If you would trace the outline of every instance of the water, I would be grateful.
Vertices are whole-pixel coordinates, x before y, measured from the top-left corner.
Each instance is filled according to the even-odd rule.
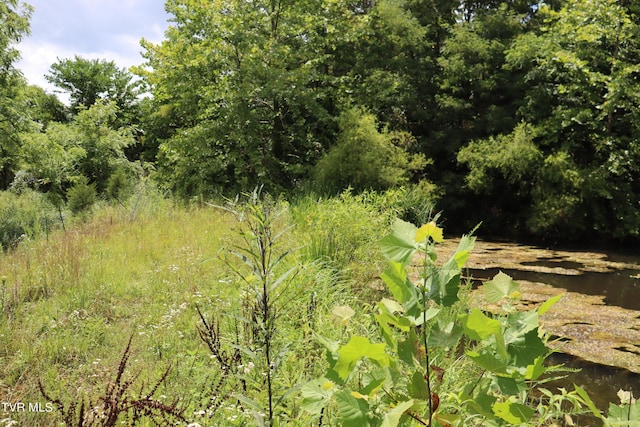
[[[625,269],[602,273],[598,272],[583,272],[579,275],[556,274],[510,269],[491,268],[482,270],[470,270],[473,277],[480,279],[492,279],[500,270],[517,281],[524,281],[539,282],[570,291],[590,295],[604,295],[606,305],[613,305],[628,309],[640,311],[640,278],[638,278],[639,270]],[[562,267],[555,261],[551,267],[559,267],[571,269],[576,269],[579,263],[564,261]],[[549,263],[539,262],[538,266],[549,266]],[[526,265],[532,265],[532,263],[522,263]]]
[[[634,398],[640,398],[640,375],[623,369],[591,363],[572,356],[560,353],[555,353],[547,359],[549,365],[563,364],[569,368],[580,369],[580,372],[568,373],[566,378],[547,384],[546,388],[553,390],[553,387],[563,387],[568,390],[573,390],[573,384],[577,385],[585,389],[598,408],[602,411],[606,411],[611,403],[620,404],[620,400],[617,395],[618,390],[632,391]]]
[[[616,264],[606,272],[589,272],[583,257],[579,262],[567,257],[565,251],[563,256],[539,256],[520,262],[524,269],[494,267],[482,269],[472,269],[468,272],[476,279],[492,279],[500,270],[518,281],[541,282],[555,287],[582,294],[604,296],[605,304],[637,311],[640,319],[640,270],[636,269],[640,263],[640,257],[620,254],[607,254],[603,259]],[[547,388],[560,387],[572,390],[575,383],[587,390],[597,407],[605,412],[611,403],[619,404],[618,390],[632,391],[634,397],[640,398],[640,376],[625,369],[595,364],[573,356],[558,353],[552,355],[549,360],[550,365],[564,363],[567,367],[581,369],[576,373],[568,373],[566,378],[547,385]],[[499,258],[514,259],[498,243],[495,248],[489,247],[484,248],[486,254],[491,258],[499,260],[492,265],[500,265]],[[592,425],[595,420],[586,418],[587,424],[583,419],[581,425]],[[541,267],[545,272],[529,271],[533,267]],[[564,274],[553,274],[553,268]]]

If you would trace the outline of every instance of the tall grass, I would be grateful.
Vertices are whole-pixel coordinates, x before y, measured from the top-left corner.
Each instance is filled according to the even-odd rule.
[[[47,238],[22,241],[14,250],[0,256],[1,297],[0,330],[0,400],[4,402],[46,402],[39,389],[39,380],[48,394],[63,402],[95,401],[118,368],[129,339],[133,335],[127,369],[139,375],[138,382],[154,383],[173,365],[157,394],[169,402],[178,397],[186,418],[207,425],[232,425],[240,420],[237,406],[227,405],[215,414],[207,413],[208,401],[216,396],[213,389],[218,375],[210,353],[200,338],[197,326],[201,321],[196,306],[206,313],[213,311],[232,314],[242,309],[242,294],[225,262],[224,249],[241,243],[235,218],[222,210],[209,206],[188,207],[174,205],[156,193],[143,191],[133,195],[129,201],[117,206],[101,205],[90,217],[68,222],[66,229],[51,230]],[[295,264],[302,266],[296,278],[296,288],[301,290],[278,324],[278,341],[290,343],[282,360],[276,386],[291,391],[324,369],[323,349],[315,341],[313,331],[322,331],[326,337],[345,332],[331,322],[331,312],[337,306],[350,304],[356,307],[355,274],[341,272],[343,268],[354,270],[357,263],[363,271],[377,259],[375,242],[384,232],[389,217],[366,200],[344,195],[342,202],[310,201],[288,209],[281,225],[296,224],[282,244],[284,250],[321,245],[326,236],[318,231],[330,227],[342,234],[335,251],[324,251],[329,257],[297,254],[286,261],[285,269]],[[6,412],[0,418],[31,426],[49,426],[62,420],[59,413],[36,413],[28,412]],[[292,391],[279,404],[285,412],[283,419],[302,421],[303,415]],[[224,333],[233,336],[233,324],[227,317],[221,324]],[[351,322],[350,328],[369,328],[369,323]],[[349,214],[353,215],[356,226],[348,226]],[[350,205],[339,210],[341,203]]]

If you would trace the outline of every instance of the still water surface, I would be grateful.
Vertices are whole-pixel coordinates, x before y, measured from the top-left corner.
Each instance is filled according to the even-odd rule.
[[[525,270],[514,268],[490,268],[469,270],[473,278],[488,279],[494,277],[499,271],[503,271],[517,281],[541,282],[556,287],[583,294],[605,296],[605,304],[637,311],[640,319],[640,270],[626,268],[616,269],[606,272],[582,271],[583,263],[567,260],[542,259],[524,262],[521,265],[528,267],[535,266],[573,270],[580,270],[580,274],[558,274]],[[618,368],[594,364],[569,355],[555,354],[548,360],[552,364],[564,363],[568,367],[581,369],[580,372],[567,374],[567,378],[552,384],[572,391],[574,384],[580,385],[587,390],[599,409],[606,410],[610,402],[619,403],[617,392],[622,389],[633,392],[634,397],[640,398],[640,375]],[[640,265],[640,256],[635,255],[607,254],[607,259],[616,262]]]

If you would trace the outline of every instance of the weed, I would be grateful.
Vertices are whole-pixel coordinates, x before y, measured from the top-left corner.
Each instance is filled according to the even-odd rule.
[[[209,321],[199,312],[202,325],[199,331],[201,337],[217,360],[222,373],[214,388],[216,392],[228,378],[230,373],[239,378],[242,385],[242,393],[236,392],[233,397],[242,405],[248,406],[256,421],[264,425],[273,425],[277,416],[277,405],[284,395],[278,395],[275,377],[289,346],[280,342],[277,320],[286,314],[287,306],[299,295],[292,285],[299,269],[298,265],[286,266],[287,258],[293,251],[282,246],[281,240],[289,228],[280,223],[286,209],[268,196],[261,196],[259,189],[247,195],[244,202],[232,201],[225,207],[236,219],[240,226],[238,232],[242,243],[232,246],[228,253],[241,262],[239,266],[226,257],[226,263],[242,290],[242,313],[233,317],[236,351],[230,352],[222,349],[219,320],[214,317]],[[265,395],[263,404],[258,397],[263,391]],[[244,342],[239,341],[242,334]],[[250,391],[249,383],[254,385]]]
[[[49,395],[41,381],[38,382],[39,389],[45,399],[55,405],[66,427],[87,426],[111,427],[124,420],[129,425],[134,426],[144,418],[149,419],[157,425],[169,425],[176,421],[186,421],[183,415],[183,411],[178,408],[178,401],[167,404],[153,397],[165,381],[169,372],[170,366],[155,384],[147,391],[143,391],[144,385],[136,396],[131,395],[131,389],[138,377],[139,373],[129,377],[125,373],[130,355],[131,345],[133,336],[131,336],[122,356],[121,360],[114,378],[108,383],[102,396],[92,399],[79,398],[74,401],[66,403]]]

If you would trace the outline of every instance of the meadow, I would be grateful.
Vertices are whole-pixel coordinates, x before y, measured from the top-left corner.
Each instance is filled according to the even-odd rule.
[[[560,367],[544,367],[546,337],[537,327],[537,310],[524,316],[508,310],[501,316],[489,317],[468,306],[469,283],[462,278],[463,264],[474,243],[471,236],[447,262],[437,261],[436,245],[442,238],[442,230],[432,221],[420,229],[396,217],[421,215],[426,223],[430,212],[407,209],[408,195],[401,190],[354,195],[347,191],[337,198],[302,197],[292,202],[252,193],[233,201],[180,205],[147,188],[120,204],[98,204],[92,211],[69,219],[64,227],[23,240],[0,257],[0,358],[0,396],[3,403],[0,425],[54,426],[167,425],[211,426],[226,425],[435,425],[556,425],[573,422],[568,413],[597,412],[582,389],[550,391],[543,388],[546,379],[562,371]],[[501,277],[492,289],[492,299],[517,298],[517,283]]]

